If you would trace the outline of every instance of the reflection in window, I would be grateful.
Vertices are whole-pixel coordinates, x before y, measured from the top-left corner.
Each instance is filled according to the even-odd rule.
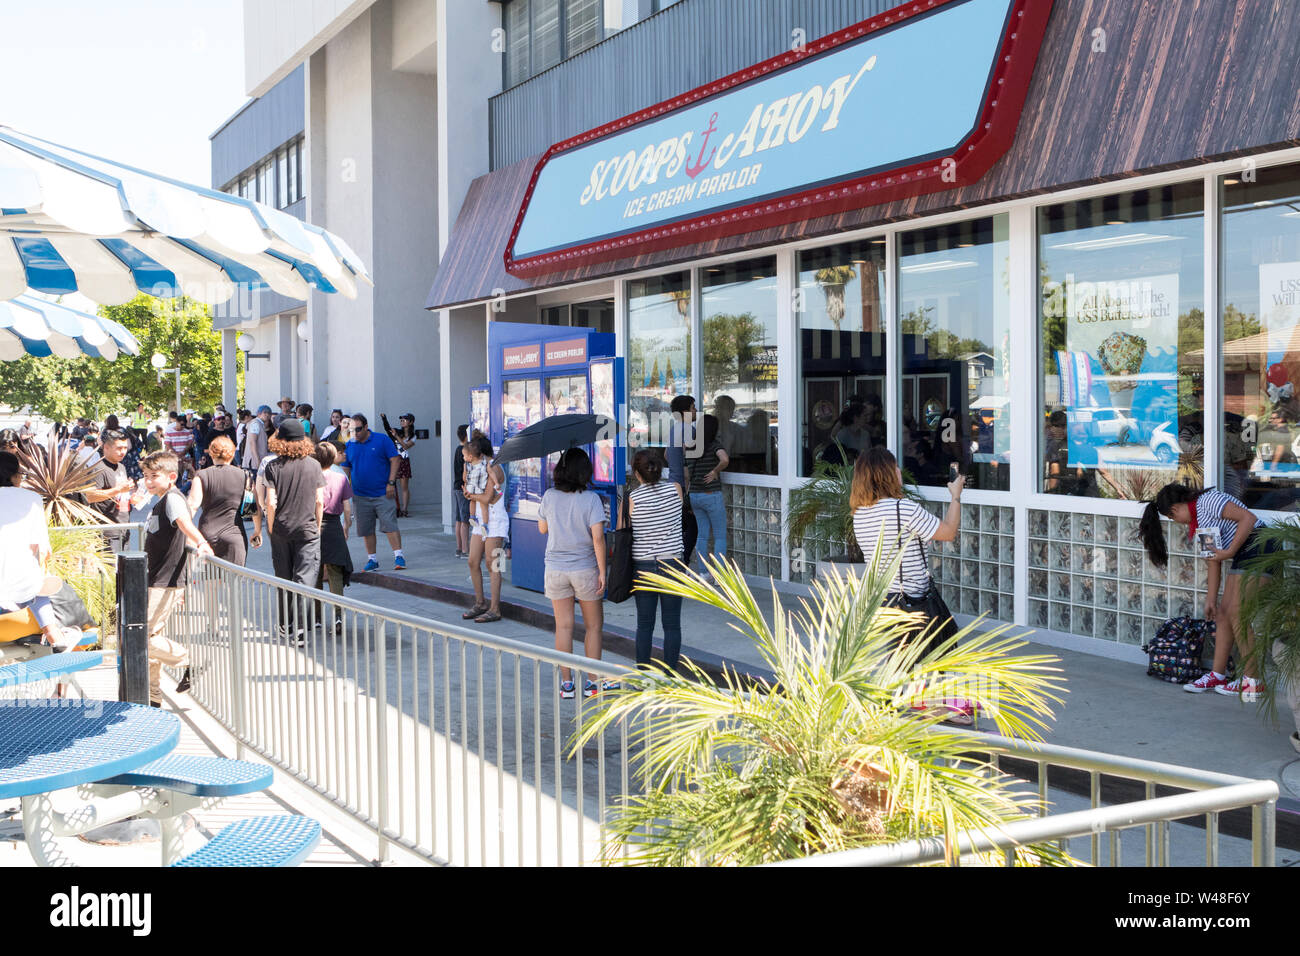
[[[604,0],[505,0],[502,23],[506,32],[506,51],[503,80],[505,88],[510,88],[595,45],[604,38]]]
[[[800,252],[798,256],[799,294],[797,298],[801,376],[799,395],[800,475],[810,475],[817,459],[846,464],[870,446],[886,442],[884,399],[886,330],[882,309],[885,294],[886,252],[885,239],[873,239]]]
[[[678,273],[627,282],[628,301],[629,346],[627,365],[629,405],[629,444],[666,445],[669,437],[670,405],[673,397],[691,393],[691,297],[689,273]]]
[[[1224,389],[1224,490],[1243,499],[1247,505],[1264,510],[1300,511],[1300,166],[1255,169],[1252,182],[1233,175],[1222,179],[1222,301]]]
[[[995,490],[1009,489],[1010,442],[1010,357],[1008,216],[1000,216],[903,233],[900,238],[899,275],[903,464],[918,484],[934,486],[946,484],[954,467],[967,476],[968,487]]]
[[[705,268],[700,272],[703,366],[701,411],[719,418],[719,439],[730,458],[729,471],[776,475],[777,471],[776,437],[778,421],[776,260],[773,256]]]
[[[1196,488],[1204,485],[1203,452],[1203,188],[1199,181],[1044,207],[1038,213],[1038,231],[1043,355],[1040,385],[1044,403],[1041,488],[1052,493],[1148,500],[1168,481],[1181,480]]]

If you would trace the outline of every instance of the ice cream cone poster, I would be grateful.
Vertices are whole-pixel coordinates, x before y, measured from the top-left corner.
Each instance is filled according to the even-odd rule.
[[[1068,273],[1063,289],[1067,316],[1066,341],[1070,353],[1084,352],[1093,359],[1093,404],[1127,411],[1133,409],[1135,393],[1143,380],[1143,373],[1152,371],[1151,358],[1176,352],[1179,279],[1177,273],[1117,280],[1083,281]]]

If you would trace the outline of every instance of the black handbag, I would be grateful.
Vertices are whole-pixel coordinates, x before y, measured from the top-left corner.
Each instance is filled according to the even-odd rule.
[[[683,548],[683,565],[689,568],[698,537],[698,523],[690,503],[688,494],[683,490],[682,532]]]
[[[618,528],[613,532],[606,583],[606,599],[613,603],[623,603],[631,597],[633,585],[634,570],[632,558],[632,530],[627,524],[628,493],[625,485],[619,513]]]
[[[949,609],[931,579],[924,595],[913,597],[902,591],[901,560],[898,574],[900,593],[888,595],[886,603],[903,611],[925,615],[927,623],[925,628],[926,640],[925,653],[957,634],[959,630]],[[902,539],[901,528],[901,503],[896,500],[896,527],[901,548]],[[924,566],[928,569],[928,559],[924,543],[918,538],[917,542]]]

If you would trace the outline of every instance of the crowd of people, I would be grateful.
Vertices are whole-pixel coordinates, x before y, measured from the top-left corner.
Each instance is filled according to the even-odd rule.
[[[184,668],[178,692],[189,690],[190,674],[186,648],[166,637],[168,619],[184,599],[189,549],[243,566],[250,551],[268,541],[276,577],[341,595],[354,570],[347,543],[354,526],[366,547],[365,571],[379,570],[376,525],[389,542],[396,571],[407,567],[397,520],[410,509],[410,453],[416,442],[414,415],[404,414],[394,429],[383,414],[384,433],[370,431],[367,415],[334,409],[324,430],[313,425],[311,405],[284,397],[278,403],[279,413],[262,404],[255,413],[241,407],[233,415],[220,404],[211,413],[173,412],[159,425],[140,403],[125,428],[113,414],[100,425],[87,419],[53,425],[47,437],[60,451],[73,453],[88,467],[90,487],[77,496],[109,525],[130,523],[133,511],[146,507],[144,546],[148,567],[148,633],[152,703],[161,707],[159,675],[162,664]],[[50,554],[40,495],[19,487],[40,437],[29,419],[21,429],[0,430],[0,519],[5,544],[0,550],[0,608],[31,610],[41,627],[42,641],[62,651],[69,640],[53,619],[43,572]],[[302,646],[309,621],[298,618],[293,602],[281,601],[276,628],[282,637]],[[112,551],[124,550],[130,529],[107,528],[103,538]]]

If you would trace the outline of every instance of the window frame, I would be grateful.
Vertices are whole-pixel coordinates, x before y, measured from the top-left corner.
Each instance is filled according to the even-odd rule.
[[[557,26],[559,49],[559,58],[556,63],[541,70],[534,70],[534,38],[535,32],[533,0],[503,0],[501,7],[501,25],[504,36],[504,48],[502,54],[502,90],[507,90],[524,83],[586,50],[593,48],[606,38],[606,26],[604,2],[597,2],[597,41],[579,51],[571,51],[568,36],[570,5],[576,0],[558,0],[559,12]],[[523,77],[515,82],[511,82],[510,62],[513,32],[510,27],[508,12],[512,4],[526,2],[528,6],[525,50],[528,61]]]

